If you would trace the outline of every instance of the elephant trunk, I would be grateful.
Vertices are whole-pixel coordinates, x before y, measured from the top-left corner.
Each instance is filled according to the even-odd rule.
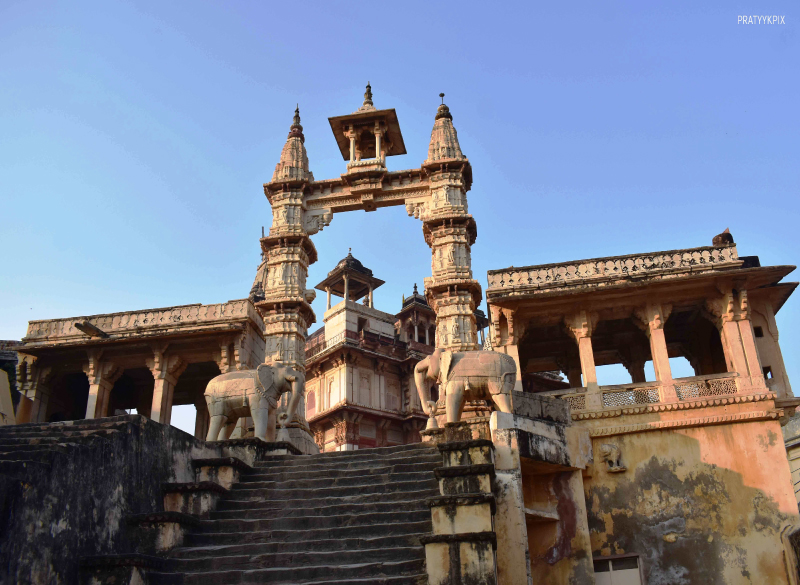
[[[427,358],[417,364],[414,371],[414,378],[423,411],[426,415],[431,415],[431,398],[430,387],[427,382],[427,375],[428,369]]]

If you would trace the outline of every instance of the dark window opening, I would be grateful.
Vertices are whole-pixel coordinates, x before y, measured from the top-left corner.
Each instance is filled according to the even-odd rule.
[[[760,338],[764,337],[763,336],[763,331],[762,327],[758,326],[756,326],[755,328],[754,326],[754,331],[755,337]]]
[[[773,374],[770,366],[764,366],[762,369],[763,372],[764,378],[768,380],[773,378]]]

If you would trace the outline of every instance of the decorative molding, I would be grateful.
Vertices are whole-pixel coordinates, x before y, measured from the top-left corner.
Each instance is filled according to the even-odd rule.
[[[622,408],[593,411],[578,411],[572,413],[572,419],[577,421],[619,417],[625,415],[635,415],[684,410],[688,410],[718,406],[757,402],[776,399],[777,394],[772,392],[746,395],[732,395],[709,399],[702,399],[669,403],[660,403],[634,406]]]
[[[668,421],[658,421],[624,426],[589,429],[589,437],[600,437],[677,428],[716,425],[742,421],[765,420],[777,420],[780,416],[780,410],[765,410],[737,414],[721,415],[689,419]]]

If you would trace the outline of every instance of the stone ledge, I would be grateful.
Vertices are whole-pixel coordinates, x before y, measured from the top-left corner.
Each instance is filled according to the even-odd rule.
[[[242,471],[252,471],[252,467],[240,459],[235,457],[223,457],[217,458],[196,459],[192,460],[192,466],[196,469],[202,467],[218,467],[229,466]]]
[[[571,416],[573,421],[619,417],[625,415],[631,415],[696,409],[717,406],[775,400],[777,395],[771,392],[743,395],[735,394],[715,397],[699,398],[688,401],[684,401],[669,403],[656,403],[639,406],[629,406],[593,411],[574,411]]]
[[[437,543],[450,543],[473,542],[490,542],[494,550],[497,546],[497,541],[496,532],[484,532],[436,535],[432,534],[420,537],[420,543],[423,545]]]
[[[457,477],[487,474],[494,480],[495,474],[495,466],[492,464],[481,464],[477,465],[467,465],[446,467],[442,467],[434,469],[434,473],[437,478],[450,477]]]
[[[149,555],[133,553],[128,554],[106,555],[85,557],[80,560],[81,567],[86,568],[117,567],[136,567],[148,569],[162,569],[165,565],[165,559]]]
[[[168,493],[203,492],[201,491],[215,492],[221,494],[226,494],[229,490],[214,482],[205,481],[203,482],[177,483],[166,483],[162,484],[162,491]]]
[[[427,499],[429,507],[450,506],[467,506],[488,503],[491,505],[491,510],[492,514],[496,514],[496,500],[493,494],[478,493],[474,494],[463,494],[448,496],[438,496]]]
[[[266,454],[267,452],[284,450],[294,455],[301,455],[302,453],[296,446],[291,443],[283,441],[273,442],[268,442],[255,437],[246,437],[248,438],[230,439],[219,441],[211,441],[210,443],[218,444],[224,447],[242,447],[253,446],[263,450]]]
[[[175,523],[195,527],[200,525],[199,520],[191,515],[174,511],[159,512],[131,515],[126,518],[127,523],[134,525],[146,524]]]
[[[490,447],[494,448],[494,445],[492,441],[487,439],[474,439],[476,440],[462,441],[456,441],[444,443],[439,443],[437,446],[440,452],[452,451],[483,447]]]

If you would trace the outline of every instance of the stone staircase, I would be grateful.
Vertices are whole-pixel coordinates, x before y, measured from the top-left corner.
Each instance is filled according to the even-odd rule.
[[[439,492],[433,469],[442,466],[442,457],[437,448],[424,444],[304,456],[283,455],[267,456],[239,476],[239,481],[220,497],[216,509],[189,528],[180,547],[172,549],[159,569],[148,571],[150,583],[268,583],[323,585],[338,583],[391,584],[427,584],[424,549],[419,538],[431,532],[431,515],[427,500]]]
[[[40,423],[0,426],[0,474],[21,478],[34,468],[49,468],[55,458],[63,456],[72,450],[91,445],[125,431],[129,423],[129,417],[113,417],[109,418],[71,421],[65,423]]]

